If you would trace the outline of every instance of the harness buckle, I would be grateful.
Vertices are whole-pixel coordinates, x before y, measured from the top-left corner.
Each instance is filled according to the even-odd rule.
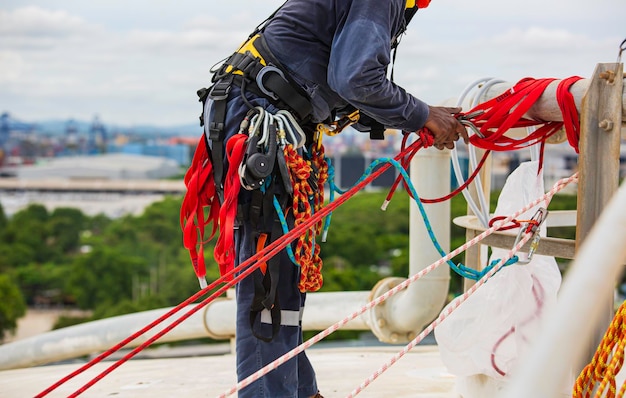
[[[208,97],[215,101],[223,100],[227,99],[231,89],[232,83],[232,79],[226,78],[221,79],[213,85],[209,92]]]
[[[224,129],[225,125],[224,121],[225,111],[225,102],[227,99],[231,89],[233,79],[231,74],[229,76],[221,79],[214,84],[209,90],[208,94],[206,97],[216,102],[216,104],[220,105],[216,111],[216,117],[211,118],[213,119],[209,124],[209,138],[213,141],[223,141],[224,137]]]

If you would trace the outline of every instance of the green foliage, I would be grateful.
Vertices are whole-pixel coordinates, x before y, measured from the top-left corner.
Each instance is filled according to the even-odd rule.
[[[323,285],[321,291],[349,291],[370,290],[382,276],[376,271],[376,267],[356,267],[349,265],[342,259],[338,257],[330,257],[324,264],[322,272],[323,276]]]
[[[182,244],[182,238],[179,219],[180,206],[181,206],[180,200],[173,197],[169,197],[161,201],[149,206],[141,216],[137,218],[137,223],[139,228],[147,231],[154,242],[161,244],[169,244],[174,242]]]
[[[54,330],[72,326],[88,322],[96,319],[90,316],[70,316],[62,315],[57,319],[52,328]]]
[[[10,276],[0,274],[0,343],[8,333],[14,332],[17,326],[17,320],[26,313],[26,305],[18,286],[8,277]]]
[[[140,257],[127,255],[112,247],[99,247],[87,254],[77,258],[72,265],[67,287],[75,299],[78,306],[84,309],[92,309],[99,305],[112,305],[124,299],[132,298],[133,292],[133,282],[145,277],[148,271],[145,260]]]
[[[352,267],[360,270],[381,267],[388,267],[397,256],[398,251],[406,253],[406,260],[408,265],[408,234],[409,228],[408,215],[409,203],[407,194],[403,192],[398,192],[385,212],[380,209],[387,192],[368,193],[361,192],[348,201],[334,212],[333,211],[327,242],[321,244],[321,255],[323,259],[335,257],[346,260]],[[403,271],[403,269],[394,269],[394,271]]]
[[[69,297],[64,291],[66,280],[71,272],[71,267],[67,265],[52,263],[39,264],[35,263],[31,263],[27,265],[15,268],[12,273],[27,301],[28,305],[61,305],[69,303],[73,303],[73,298]]]
[[[32,257],[33,261],[44,261],[48,258],[49,251],[46,242],[47,233],[46,232],[46,223],[41,224],[38,220],[27,219],[22,222],[12,221],[8,226],[5,232],[5,242],[11,244],[18,244],[24,247],[22,250],[23,254],[27,254],[26,261]],[[26,265],[29,262],[16,258],[14,266]]]
[[[52,213],[48,222],[49,226],[49,233],[48,244],[53,246],[62,253],[69,253],[77,250],[79,245],[81,231],[84,229],[86,217],[80,210],[68,208],[58,208]]]
[[[32,204],[23,210],[15,214],[12,219],[12,223],[23,224],[36,223],[34,224],[44,225],[49,218],[49,214],[47,210],[43,205],[39,204]]]
[[[0,204],[0,236],[1,236],[3,231],[8,223],[8,220],[4,211],[4,209],[1,203]]]
[[[121,300],[113,305],[99,306],[92,316],[92,319],[99,319],[122,315],[135,312],[144,311],[161,308],[168,306],[168,304],[161,296],[149,295],[141,298],[137,300],[133,300],[129,298]]]
[[[569,195],[561,194],[555,196],[551,202],[549,208],[550,211],[567,210],[577,210],[577,195]],[[548,235],[554,237],[569,239],[576,239],[576,226],[571,226],[569,227],[552,227],[548,228]]]
[[[142,215],[110,219],[103,215],[89,217],[74,209],[58,209],[50,213],[41,205],[33,205],[7,219],[0,210],[0,272],[10,275],[30,304],[74,304],[84,309],[93,310],[93,317],[82,319],[62,319],[60,325],[160,307],[177,305],[198,291],[199,287],[187,252],[183,247],[179,219],[181,197],[169,197],[146,208]],[[333,213],[327,242],[320,244],[324,262],[322,291],[369,290],[382,278],[388,276],[407,277],[409,266],[409,196],[403,191],[398,191],[385,212],[379,209],[386,196],[386,192],[360,192]],[[219,278],[219,270],[212,257],[214,241],[205,245],[208,281]],[[571,209],[576,207],[575,196],[559,195],[553,199],[550,210]],[[451,214],[453,218],[468,213],[463,196],[459,195],[451,200]],[[451,249],[465,243],[465,230],[451,225]],[[452,272],[451,292],[461,292],[462,278]],[[497,193],[492,193],[492,207],[496,206]],[[463,254],[453,260],[463,262]]]
[[[36,257],[36,249],[20,241],[14,242],[8,242],[0,242],[0,271],[6,271],[14,267],[18,267],[35,261]]]
[[[68,208],[58,208],[51,214],[41,205],[34,204],[15,214],[2,231],[1,236],[3,242],[0,246],[0,253],[7,253],[0,257],[0,267],[17,267],[26,265],[33,262],[37,263],[54,262],[62,261],[65,255],[78,250],[79,235],[84,226],[86,217],[79,210]],[[11,246],[7,249],[3,246]]]

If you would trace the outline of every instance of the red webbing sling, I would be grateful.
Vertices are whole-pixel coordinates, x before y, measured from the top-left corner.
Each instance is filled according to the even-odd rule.
[[[208,240],[212,239],[217,229],[217,219],[219,208],[219,199],[216,194],[213,176],[213,169],[210,158],[206,136],[203,134],[199,141],[190,167],[183,178],[187,190],[181,206],[180,221],[183,234],[183,245],[189,252],[194,271],[199,279],[205,279],[206,271],[203,249],[205,241],[205,230],[208,224],[213,224]],[[208,205],[209,209],[208,218],[205,218],[205,209]]]
[[[219,234],[214,251],[214,255],[219,267],[221,276],[234,268],[235,251],[234,246],[234,223],[237,212],[238,196],[241,186],[238,174],[238,169],[244,156],[247,136],[243,134],[236,134],[227,141],[226,151],[229,167],[224,183],[224,202],[220,205],[218,196],[216,192],[211,161],[204,134],[200,139],[190,167],[186,174],[184,179],[187,190],[181,206],[181,225],[183,232],[183,245],[189,251],[194,270],[199,279],[204,279],[206,275],[206,269],[204,255],[204,244],[213,238],[219,227]],[[205,230],[209,224],[212,224],[210,235],[205,239]],[[208,207],[208,216],[204,211]],[[232,280],[231,274],[226,280]]]
[[[234,222],[237,215],[238,197],[240,191],[241,185],[239,178],[238,170],[245,154],[247,134],[236,134],[227,141],[226,148],[226,154],[229,165],[228,171],[224,183],[224,201],[219,211],[219,225],[220,233],[214,251],[214,256],[219,266],[221,276],[225,275],[234,268],[235,255],[234,238]],[[229,281],[232,280],[232,275],[225,280]]]
[[[574,100],[568,89],[582,77],[574,76],[569,78],[561,80],[557,88],[557,101],[562,112],[564,122],[532,120],[523,117],[542,95],[549,84],[556,80],[552,78],[540,79],[525,78],[521,80],[509,90],[497,97],[478,105],[466,113],[471,113],[482,110],[482,114],[470,120],[479,128],[485,138],[473,135],[470,140],[473,145],[485,149],[501,151],[515,150],[539,143],[543,144],[545,140],[565,126],[569,142],[577,151],[578,133],[578,116]],[[538,126],[542,125],[538,129],[525,137],[517,139],[503,135],[512,128]]]

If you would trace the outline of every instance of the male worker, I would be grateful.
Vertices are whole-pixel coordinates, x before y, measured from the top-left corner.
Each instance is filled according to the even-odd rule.
[[[453,115],[462,109],[430,106],[411,95],[387,78],[392,51],[417,8],[429,5],[427,0],[383,0],[288,0],[238,51],[229,58],[213,76],[213,87],[199,93],[205,103],[203,116],[206,134],[211,141],[217,188],[229,167],[222,154],[229,138],[240,131],[240,124],[254,107],[261,107],[272,113],[280,109],[289,110],[307,134],[307,144],[314,140],[316,124],[331,121],[357,108],[360,112],[359,129],[370,129],[373,135],[390,128],[413,132],[425,127],[434,135],[434,147],[452,149],[460,136],[467,140],[466,130]],[[240,381],[302,343],[301,316],[305,295],[298,287],[300,272],[284,251],[273,259],[277,272],[273,285],[266,280],[248,276],[237,285],[237,311],[236,340],[237,374]],[[303,352],[240,391],[239,398],[256,397],[320,397],[314,370]],[[255,173],[250,174],[242,167],[239,172],[243,188],[239,197],[238,226],[235,235],[236,261],[239,265],[264,246],[259,243],[259,213],[268,213],[267,200],[255,203],[255,198],[267,197],[267,191],[257,189],[269,180],[264,178],[254,181]],[[269,296],[263,294],[272,288],[276,290],[269,306],[265,301]],[[281,181],[277,166],[271,170],[274,181]],[[277,188],[277,195],[285,199],[288,188]],[[247,157],[259,148],[248,143]]]

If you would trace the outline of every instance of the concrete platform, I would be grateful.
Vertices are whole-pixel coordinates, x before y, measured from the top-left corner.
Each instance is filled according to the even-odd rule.
[[[209,356],[161,359],[136,359],[125,363],[84,392],[81,397],[148,397],[152,398],[169,397],[217,397],[236,383],[234,354]],[[436,346],[418,346],[404,356],[357,396],[373,398],[459,398],[454,391],[455,377],[447,372],[442,363]],[[398,352],[399,348],[394,346],[377,347],[311,348],[306,352],[316,370],[321,391],[326,398],[346,396]],[[15,398],[32,397],[81,366],[83,364],[69,364],[0,371],[0,398]],[[113,363],[104,361],[71,380],[48,395],[48,397],[67,397]]]

